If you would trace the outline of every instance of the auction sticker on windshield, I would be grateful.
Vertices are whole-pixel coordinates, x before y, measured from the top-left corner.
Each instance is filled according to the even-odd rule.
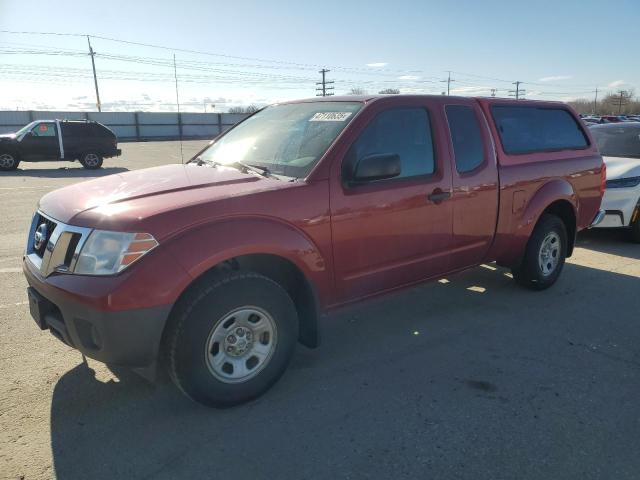
[[[335,121],[342,122],[346,120],[353,112],[318,112],[311,117],[309,121]]]

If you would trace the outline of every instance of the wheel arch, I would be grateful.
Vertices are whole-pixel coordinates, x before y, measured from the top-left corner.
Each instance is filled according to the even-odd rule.
[[[550,213],[559,216],[566,226],[569,240],[567,251],[567,257],[573,253],[577,228],[578,197],[572,184],[564,178],[556,178],[547,182],[535,191],[527,203],[521,214],[512,220],[512,226],[507,236],[509,240],[504,240],[501,245],[506,246],[497,255],[497,260],[500,265],[511,267],[520,265],[530,237],[543,214]]]
[[[179,291],[173,309],[198,283],[229,271],[239,270],[259,273],[273,280],[284,288],[293,300],[299,319],[299,342],[313,349],[319,344],[318,318],[326,303],[332,287],[328,258],[323,255],[319,247],[303,232],[294,226],[274,219],[248,216],[223,219],[193,228],[168,240],[166,246],[173,256],[193,280]]]
[[[318,323],[319,313],[319,301],[315,287],[303,272],[294,262],[280,255],[265,253],[252,253],[230,257],[214,265],[194,279],[182,292],[173,306],[169,318],[173,317],[173,312],[180,308],[182,301],[189,296],[191,291],[198,288],[204,283],[210,283],[230,272],[237,271],[256,272],[272,280],[281,286],[291,298],[298,314],[299,330],[298,341],[309,348],[315,348],[319,345],[320,339]],[[163,333],[164,338],[168,328],[168,321]]]
[[[562,199],[561,200],[557,200],[550,204],[539,216],[538,221],[545,214],[552,214],[560,218],[563,222],[567,231],[568,244],[567,247],[567,257],[571,257],[574,249],[577,230],[577,218],[575,209],[569,201]]]

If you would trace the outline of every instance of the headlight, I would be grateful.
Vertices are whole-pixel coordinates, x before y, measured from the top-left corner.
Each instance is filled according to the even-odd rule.
[[[640,176],[638,177],[631,177],[606,181],[606,188],[630,188],[638,186],[640,183]]]
[[[159,244],[152,235],[145,233],[125,233],[109,231],[94,230],[86,241],[79,255],[74,272],[80,274],[103,275],[111,275],[120,272],[155,248]]]

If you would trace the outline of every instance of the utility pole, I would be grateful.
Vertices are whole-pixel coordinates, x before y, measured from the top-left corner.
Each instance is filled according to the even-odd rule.
[[[521,97],[519,96],[523,96],[526,94],[526,90],[520,89],[520,85],[524,82],[518,81],[514,82],[511,83],[517,86],[515,90],[509,90],[509,96],[515,96],[516,100],[517,100]]]
[[[497,89],[493,88],[491,90],[491,97],[495,97],[496,95]]]
[[[332,89],[333,91],[334,87],[330,86],[335,82],[331,81],[326,81],[326,73],[331,71],[324,68],[318,72],[322,75],[322,82],[316,82],[316,84],[321,86],[316,88],[316,91],[321,92],[316,94],[316,96],[329,96],[333,95]]]
[[[597,103],[598,93],[598,89],[596,86],[595,92],[594,105],[593,114],[596,115],[597,115]]]
[[[91,57],[93,73],[95,89],[96,92],[97,106],[98,111],[101,112],[101,104],[99,94],[98,84],[95,65],[95,58],[94,60],[95,53],[92,48],[90,41],[90,37],[91,36],[87,35],[87,39],[89,48],[89,54]]]
[[[617,100],[618,108],[618,115],[620,115],[621,114],[622,106],[627,104],[628,102],[627,103],[628,92],[624,90],[618,90],[619,96]]]
[[[441,83],[447,82],[447,91],[446,95],[449,96],[450,94],[450,86],[451,82],[455,82],[455,80],[453,79],[451,79],[451,71],[448,71],[448,76],[446,80],[441,80]]]

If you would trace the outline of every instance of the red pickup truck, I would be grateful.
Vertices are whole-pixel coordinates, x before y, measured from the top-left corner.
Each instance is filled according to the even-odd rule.
[[[606,179],[603,161],[588,131],[566,104],[498,99],[400,95],[317,99],[277,104],[264,108],[216,139],[185,165],[170,165],[108,176],[59,189],[44,196],[34,214],[23,264],[32,315],[39,326],[89,357],[111,364],[130,366],[147,377],[154,377],[159,366],[166,368],[174,383],[191,399],[213,406],[235,405],[262,394],[283,374],[298,341],[310,347],[318,346],[320,314],[346,304],[493,261],[511,268],[516,282],[536,290],[547,288],[559,278],[566,257],[572,254],[576,232],[600,222],[604,213],[599,209]]]

